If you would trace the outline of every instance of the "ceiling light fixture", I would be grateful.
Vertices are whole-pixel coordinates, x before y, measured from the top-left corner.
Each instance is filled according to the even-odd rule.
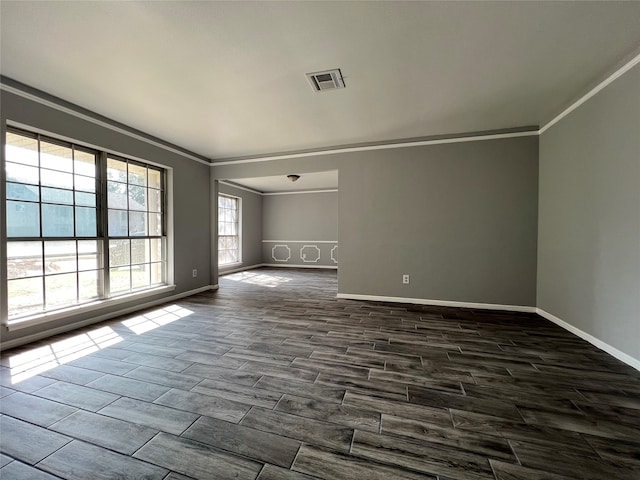
[[[298,180],[300,177],[300,175],[294,174],[290,174],[286,176],[290,181],[294,182]]]

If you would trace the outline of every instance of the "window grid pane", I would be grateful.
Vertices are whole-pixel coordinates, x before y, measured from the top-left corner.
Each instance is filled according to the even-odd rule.
[[[241,262],[240,255],[239,216],[239,199],[237,198],[224,195],[219,195],[218,200],[218,264],[223,265]]]
[[[108,158],[102,163],[100,153],[65,141],[60,141],[10,127],[6,131],[5,151],[6,193],[7,270],[6,297],[9,320],[107,298],[111,296],[160,285],[166,282],[166,268],[164,218],[164,175],[162,169],[124,159]],[[100,239],[101,231],[110,236]],[[105,199],[100,199],[100,191],[104,191]],[[106,285],[111,285],[111,291],[106,291]]]
[[[43,277],[28,278],[11,280],[7,280],[8,302],[9,313],[15,315],[38,312],[43,310],[44,306]]]
[[[164,236],[163,174],[161,170],[129,160],[109,156],[107,162],[107,193],[110,275],[110,295],[115,296],[151,287],[164,283],[166,264],[163,244]]]

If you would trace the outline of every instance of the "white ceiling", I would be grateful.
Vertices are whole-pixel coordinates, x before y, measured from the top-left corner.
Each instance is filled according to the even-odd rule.
[[[216,160],[351,144],[535,125],[546,122],[640,45],[640,2],[430,2],[212,2],[34,2],[1,0],[1,74]],[[347,87],[342,90],[313,93],[304,73],[341,67]]]
[[[338,170],[332,171],[305,173],[299,173],[300,177],[297,181],[293,182],[288,179],[286,175],[237,179],[233,179],[229,181],[262,193],[315,191],[320,190],[334,190],[338,188]],[[291,172],[293,175],[297,172]]]

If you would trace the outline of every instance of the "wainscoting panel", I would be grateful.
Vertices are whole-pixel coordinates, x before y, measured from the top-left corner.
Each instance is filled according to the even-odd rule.
[[[263,240],[263,261],[265,264],[310,267],[337,268],[338,263],[338,241],[319,241],[267,240]]]

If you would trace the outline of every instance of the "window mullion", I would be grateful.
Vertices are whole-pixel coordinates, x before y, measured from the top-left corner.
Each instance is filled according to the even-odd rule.
[[[43,224],[42,205],[42,171],[41,167],[42,163],[41,158],[41,134],[36,135],[37,140],[38,162],[38,190],[39,198],[38,196],[39,230],[41,250],[42,268],[42,275],[41,279],[42,287],[42,309],[46,310],[47,303],[46,286],[46,263],[45,248]]]
[[[76,300],[79,304],[80,302],[80,267],[79,260],[80,262],[79,255],[79,241],[76,237],[75,242],[75,253],[76,269],[75,273],[76,279]]]
[[[73,197],[72,206],[72,214],[74,230],[75,256],[76,297],[76,302],[80,303],[80,284],[79,261],[79,252],[78,229],[76,211],[76,191],[75,150],[75,146],[73,143],[71,146],[72,156],[71,154],[72,192]]]
[[[111,180],[126,184],[126,198],[113,203],[115,215],[110,219],[109,214],[111,153],[11,127],[3,131],[2,142],[6,145],[10,133],[12,176],[12,235],[22,235],[4,238],[0,250],[3,262],[11,260],[13,267],[26,270],[33,283],[21,283],[20,273],[12,273],[11,284],[27,293],[18,293],[5,297],[9,280],[8,268],[1,268],[3,305],[0,309],[3,320],[9,317],[9,309],[2,308],[10,303],[13,321],[17,322],[37,311],[51,312],[93,298],[108,299],[133,291],[156,286],[167,281],[167,236],[168,220],[167,173],[165,169],[152,167],[143,162],[114,157],[124,168],[125,179],[119,173]],[[120,239],[127,241],[128,263],[121,266],[117,251],[109,255],[112,232],[114,248]],[[160,209],[153,203],[153,233],[150,226],[149,192],[151,188],[160,194]],[[21,241],[34,243],[30,246],[15,246],[9,260],[7,243]],[[5,165],[7,159],[3,148],[3,163],[0,178],[4,186],[8,184]],[[7,217],[7,196],[3,187],[2,206],[3,219]],[[23,258],[22,248],[32,250]],[[147,253],[141,254],[142,240]],[[156,269],[158,263],[162,265],[162,273]],[[39,252],[35,250],[35,243],[41,248]],[[94,177],[92,187],[88,177]],[[111,219],[113,231],[108,230]],[[71,252],[72,243],[76,251]]]
[[[98,177],[99,199],[99,215],[96,216],[100,218],[99,232],[101,236],[101,254],[102,261],[100,278],[101,276],[101,287],[102,289],[100,293],[101,298],[110,298],[110,279],[109,270],[110,266],[109,253],[109,227],[108,210],[107,187],[107,153],[101,152],[99,156],[99,167],[97,173]]]

